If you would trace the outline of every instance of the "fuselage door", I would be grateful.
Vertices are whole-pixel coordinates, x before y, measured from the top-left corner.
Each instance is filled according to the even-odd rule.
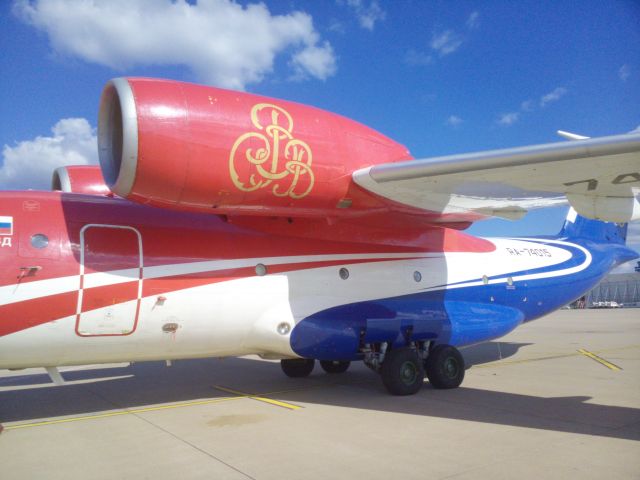
[[[138,323],[143,280],[143,263],[142,240],[140,233],[135,228],[124,226],[90,224],[84,226],[80,232],[80,282],[76,326],[76,333],[80,336],[99,336],[130,335],[135,331]]]

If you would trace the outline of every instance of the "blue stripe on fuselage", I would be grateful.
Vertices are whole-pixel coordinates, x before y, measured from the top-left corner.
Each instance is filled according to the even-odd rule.
[[[549,241],[549,245],[571,250],[571,259],[553,266],[501,275],[494,278],[522,277],[534,274],[548,274],[543,278],[527,279],[510,284],[502,283],[433,290],[397,297],[373,300],[334,307],[309,316],[297,324],[291,335],[291,346],[296,353],[307,358],[351,360],[359,359],[358,348],[362,343],[386,341],[399,346],[409,340],[428,340],[460,346],[491,340],[505,335],[522,323],[541,317],[578,298],[595,286],[608,271],[623,261],[635,258],[637,254],[622,245],[600,244],[572,239],[572,243],[587,249],[592,254],[591,262],[582,270],[575,273],[563,274],[567,269],[585,264],[586,254],[579,248]],[[526,239],[544,244],[546,239]]]

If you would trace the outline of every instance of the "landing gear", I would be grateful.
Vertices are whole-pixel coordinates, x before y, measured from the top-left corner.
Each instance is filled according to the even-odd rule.
[[[319,361],[322,368],[326,373],[335,374],[344,372],[348,369],[350,365],[350,361]]]
[[[462,383],[465,373],[465,366],[463,357],[455,347],[443,344],[432,347],[429,341],[412,342],[409,346],[392,348],[388,343],[365,344],[363,351],[364,355],[363,362],[370,368],[381,375],[383,383],[389,392],[394,395],[409,395],[417,393],[423,385],[425,373],[434,389],[450,389],[458,387]]]
[[[315,364],[315,359],[300,359],[281,359],[281,365],[282,371],[289,377],[295,378],[299,378],[308,376],[313,371]]]
[[[415,350],[409,347],[403,347],[390,350],[386,355],[382,364],[380,371],[383,383],[389,392],[394,395],[409,395],[417,393],[422,387],[425,373],[422,360],[418,355]]]
[[[449,345],[441,344],[433,348],[430,352],[425,362],[426,374],[432,386],[438,389],[449,389],[456,388],[462,383],[465,373],[464,359],[458,350],[454,347]]]

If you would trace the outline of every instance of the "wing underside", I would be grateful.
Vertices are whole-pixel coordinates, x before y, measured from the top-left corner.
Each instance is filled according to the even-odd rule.
[[[375,194],[401,204],[442,214],[443,221],[455,222],[475,214],[479,217],[499,217],[517,219],[524,215],[528,210],[570,203],[578,213],[586,217],[619,222],[640,219],[640,134],[621,135],[459,155],[423,159],[369,167],[353,172],[353,179],[358,185]]]

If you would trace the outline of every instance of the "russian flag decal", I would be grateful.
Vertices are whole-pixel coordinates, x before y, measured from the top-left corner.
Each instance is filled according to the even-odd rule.
[[[0,216],[0,235],[12,235],[13,233],[13,217],[9,216]]]

